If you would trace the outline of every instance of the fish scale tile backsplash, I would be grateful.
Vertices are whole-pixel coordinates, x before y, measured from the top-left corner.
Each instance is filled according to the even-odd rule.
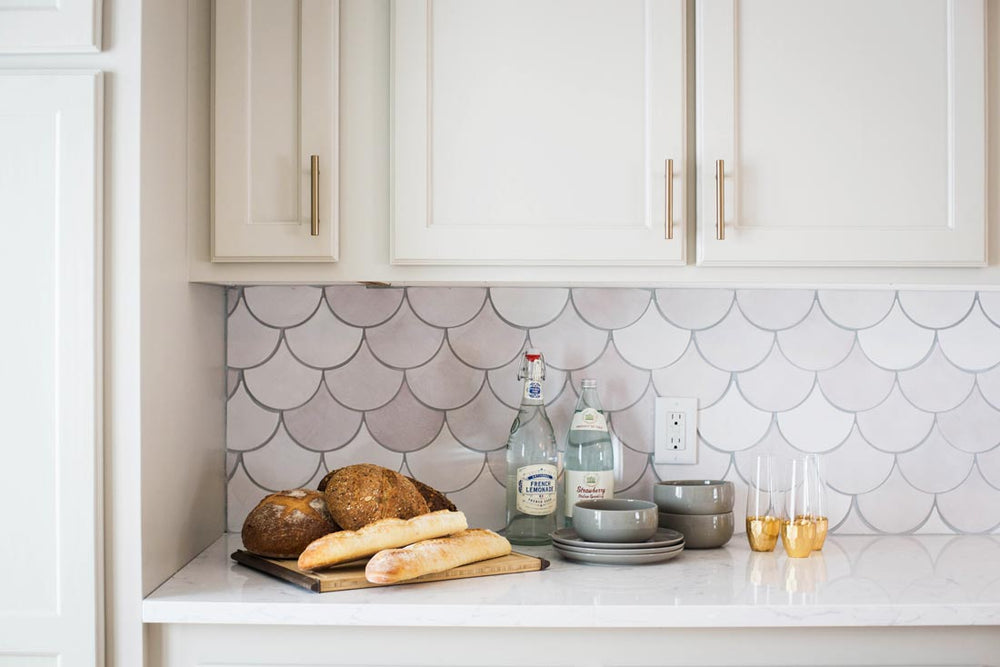
[[[747,470],[756,453],[818,453],[827,484],[830,525],[840,533],[996,533],[1000,522],[1000,292],[690,288],[678,289],[592,288],[403,288],[264,286],[228,290],[228,392],[227,429],[228,523],[237,532],[247,512],[269,491],[316,484],[328,469],[366,461],[406,472],[446,492],[476,525],[500,529],[503,524],[504,443],[519,402],[517,371],[523,349],[530,344],[542,350],[549,368],[543,391],[558,438],[564,437],[581,379],[593,376],[623,452],[619,494],[648,499],[658,478],[729,478],[738,484],[737,516],[742,516]],[[654,397],[695,395],[699,400],[699,462],[692,466],[659,466],[652,463]]]

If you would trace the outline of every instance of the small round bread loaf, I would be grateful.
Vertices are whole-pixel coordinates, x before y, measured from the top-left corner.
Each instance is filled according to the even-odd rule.
[[[325,488],[327,506],[335,522],[346,530],[356,530],[379,519],[390,518],[408,519],[428,512],[428,505],[414,484],[404,476],[392,470],[371,464],[357,464],[338,469],[330,477]]]
[[[405,477],[413,483],[427,504],[430,512],[446,509],[450,511],[457,511],[457,507],[449,500],[445,494],[426,484],[412,477]],[[327,473],[321,480],[318,485],[318,490],[324,493],[330,480],[337,471],[336,469]]]
[[[247,516],[242,527],[242,539],[245,548],[252,553],[269,558],[297,558],[308,544],[322,536],[340,530],[328,511],[323,494],[309,489],[295,489],[267,495]]]

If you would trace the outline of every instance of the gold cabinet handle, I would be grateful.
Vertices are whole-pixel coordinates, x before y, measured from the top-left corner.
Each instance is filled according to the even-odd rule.
[[[320,222],[319,215],[319,155],[311,155],[311,236],[319,236],[319,226]]]
[[[717,211],[716,222],[716,236],[717,240],[725,240],[725,192],[724,169],[724,160],[720,159],[716,161],[716,207]]]
[[[665,238],[669,240],[673,239],[673,159],[665,159]]]

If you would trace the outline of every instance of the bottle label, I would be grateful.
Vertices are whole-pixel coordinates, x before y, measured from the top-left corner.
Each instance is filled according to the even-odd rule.
[[[524,385],[524,394],[523,398],[533,400],[538,400],[542,399],[542,387],[540,382],[533,380],[528,380]]]
[[[516,510],[522,513],[539,516],[551,514],[555,511],[557,502],[556,481],[557,470],[555,465],[547,464],[538,464],[518,468],[516,476]]]
[[[610,470],[600,471],[588,471],[564,470],[566,497],[564,512],[566,517],[572,517],[573,507],[578,501],[613,498],[614,492],[614,472]]]
[[[574,413],[569,430],[593,431],[608,432],[607,422],[605,416],[599,411],[588,406],[581,411]]]

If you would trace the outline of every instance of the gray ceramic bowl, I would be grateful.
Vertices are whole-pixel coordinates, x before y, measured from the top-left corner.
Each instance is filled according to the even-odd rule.
[[[694,549],[703,549],[720,547],[726,544],[732,536],[734,531],[734,518],[732,512],[718,514],[688,515],[659,512],[659,525],[683,533],[685,540],[685,548]]]
[[[648,539],[654,535],[658,527],[658,510],[656,504],[648,501],[631,499],[601,499],[577,502],[573,510],[573,527],[577,534],[585,540],[599,542],[640,542]]]
[[[654,500],[662,512],[677,514],[697,514],[704,515],[731,512],[734,506],[735,490],[733,482],[718,480],[674,480],[660,482],[654,485],[653,492]]]

